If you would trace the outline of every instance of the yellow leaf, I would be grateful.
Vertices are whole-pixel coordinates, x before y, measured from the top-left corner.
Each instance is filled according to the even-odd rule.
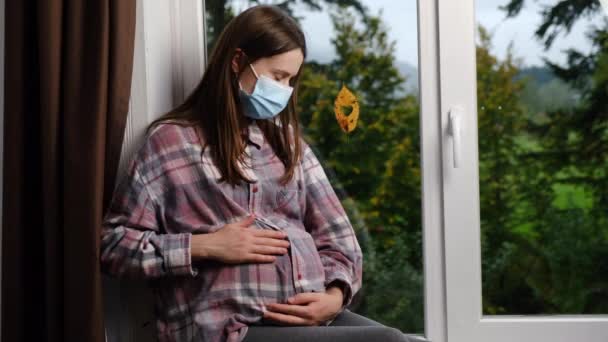
[[[359,104],[357,99],[353,93],[343,84],[342,87],[338,94],[334,103],[334,109],[337,121],[340,127],[344,132],[348,133],[354,130],[356,127],[359,115]],[[347,116],[344,112],[342,107],[347,107],[352,106],[352,112]]]

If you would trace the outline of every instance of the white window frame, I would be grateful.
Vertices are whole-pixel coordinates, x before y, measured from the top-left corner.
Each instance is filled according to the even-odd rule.
[[[520,315],[498,316],[484,316],[482,310],[479,182],[478,163],[477,100],[476,96],[475,5],[474,0],[437,0],[438,8],[441,123],[443,154],[443,178],[442,185],[446,280],[447,324],[447,340],[451,342],[465,341],[470,342],[572,342],[604,342],[608,340],[608,315],[573,315],[529,316]],[[461,160],[458,169],[453,166],[452,138],[448,133],[448,114],[456,105],[463,108],[461,140]]]
[[[418,14],[418,56],[420,112],[421,182],[423,246],[425,322],[425,336],[427,340],[435,342],[448,342],[445,261],[443,217],[443,202],[442,137],[439,84],[440,80],[439,65],[438,17],[438,1],[417,0]]]

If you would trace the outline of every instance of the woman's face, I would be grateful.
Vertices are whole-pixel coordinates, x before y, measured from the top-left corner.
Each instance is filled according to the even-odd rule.
[[[303,61],[303,55],[301,49],[298,48],[276,55],[269,57],[261,58],[255,61],[252,65],[258,76],[264,75],[286,86],[290,86],[290,82],[297,73]],[[253,71],[246,63],[244,69],[239,78],[244,91],[251,95],[253,91],[257,80]],[[239,70],[239,59],[244,58],[242,50],[238,49],[232,61],[232,68],[234,72],[238,74]]]

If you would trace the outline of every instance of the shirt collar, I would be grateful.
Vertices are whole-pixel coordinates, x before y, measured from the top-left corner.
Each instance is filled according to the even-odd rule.
[[[253,120],[249,123],[248,127],[249,141],[253,143],[256,147],[257,149],[261,149],[262,146],[264,141],[264,138],[262,130],[259,127],[256,122],[256,120]]]

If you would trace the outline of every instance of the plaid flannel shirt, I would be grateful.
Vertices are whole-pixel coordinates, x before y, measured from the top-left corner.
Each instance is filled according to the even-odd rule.
[[[257,182],[233,187],[224,182],[218,183],[220,173],[214,165],[207,147],[201,157],[202,146],[193,128],[171,123],[162,124],[151,131],[129,165],[126,173],[116,186],[111,203],[103,218],[101,238],[100,259],[103,273],[116,277],[148,279],[155,296],[156,325],[159,341],[242,341],[250,324],[261,324],[266,303],[286,303],[287,298],[301,292],[322,292],[332,282],[336,281],[343,287],[345,298],[340,313],[349,305],[362,284],[362,253],[353,228],[321,165],[310,147],[302,139],[303,157],[294,178],[284,187],[277,183],[285,168],[264,138],[261,130],[253,120],[247,129],[249,138],[245,149],[253,168],[240,167],[245,175]],[[256,219],[252,229],[276,229],[287,233],[290,246],[286,254],[277,256],[274,263],[227,264],[212,260],[191,262],[191,235],[211,233],[230,223],[243,219],[251,213],[255,213]]]

